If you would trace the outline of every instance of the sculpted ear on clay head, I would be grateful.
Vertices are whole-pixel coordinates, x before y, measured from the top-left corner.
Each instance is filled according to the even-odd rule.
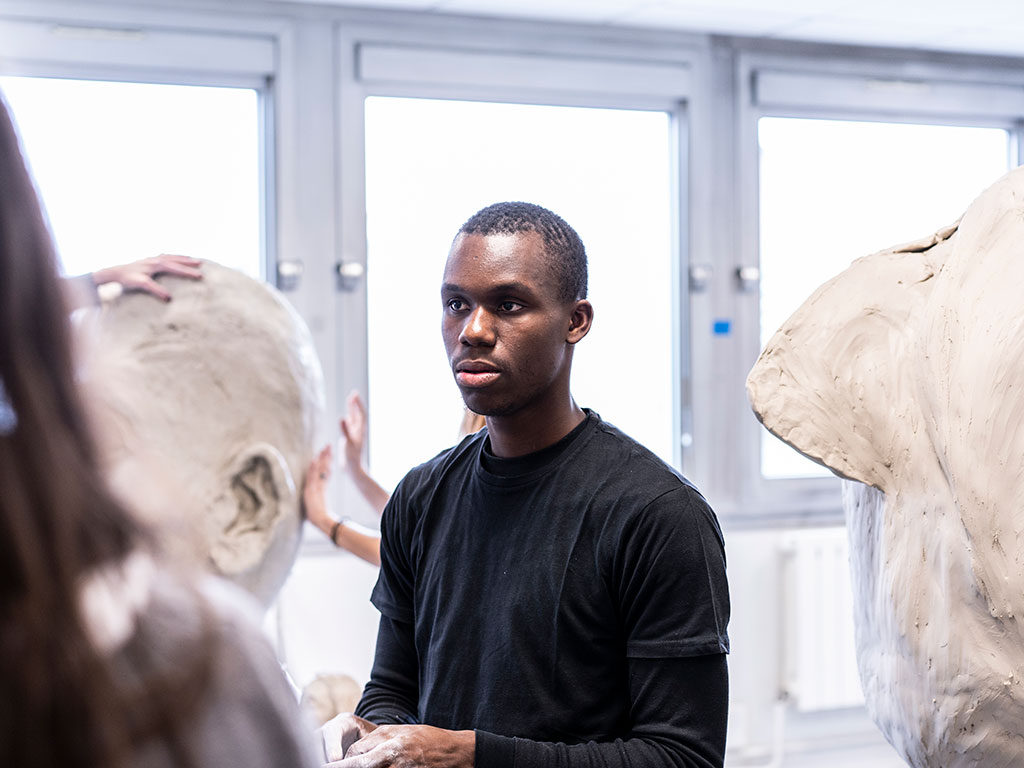
[[[224,490],[213,502],[215,508],[208,521],[230,521],[218,530],[209,532],[207,540],[212,542],[208,556],[218,572],[254,590],[258,574],[252,571],[261,567],[264,559],[278,538],[288,533],[279,531],[280,526],[289,527],[289,517],[299,502],[296,485],[286,462],[280,451],[265,442],[248,446],[230,466],[228,476],[223,484]]]
[[[174,297],[167,304],[139,294],[125,294],[104,305],[93,323],[86,369],[98,408],[111,475],[121,494],[138,507],[154,506],[189,529],[193,554],[215,570],[244,586],[266,606],[274,599],[293,562],[299,542],[302,520],[300,487],[320,436],[323,407],[322,373],[307,327],[287,301],[272,287],[216,263],[204,262],[199,282],[163,276],[160,281]]]

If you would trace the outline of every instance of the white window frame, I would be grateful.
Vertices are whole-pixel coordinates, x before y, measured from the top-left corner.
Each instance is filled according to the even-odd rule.
[[[260,204],[260,275],[265,279],[275,272],[276,254],[273,164],[273,83],[277,59],[276,40],[270,35],[199,32],[155,25],[142,19],[100,20],[59,16],[39,20],[0,16],[0,75],[145,83],[246,88],[256,91],[260,114],[261,177]]]
[[[310,327],[327,382],[336,379],[336,296],[331,279],[336,250],[337,185],[334,112],[319,107],[332,102],[335,92],[333,14],[327,9],[314,13],[298,8],[281,14],[268,7],[237,8],[219,0],[181,9],[172,4],[87,3],[65,0],[7,0],[0,9],[0,74],[151,83],[252,88],[259,93],[261,126],[261,275],[281,289]],[[279,280],[284,266],[301,276],[290,289]],[[338,413],[330,388],[326,393],[326,414]]]
[[[694,472],[693,427],[689,290],[685,284],[688,266],[690,132],[688,126],[690,102],[693,97],[694,50],[673,45],[652,52],[650,46],[628,46],[612,52],[605,44],[561,31],[559,39],[551,39],[550,31],[539,25],[511,22],[501,36],[495,36],[492,25],[448,20],[437,29],[381,28],[339,25],[338,33],[339,66],[341,73],[339,112],[341,155],[351,160],[341,168],[342,260],[366,267],[364,128],[364,100],[371,96],[443,99],[565,106],[657,110],[670,114],[673,146],[672,258],[673,280],[673,427],[674,463],[687,475]],[[365,280],[360,282],[341,302],[341,324],[346,330],[341,369],[359,374],[337,383],[338,403],[351,388],[368,393],[367,305]]]
[[[1024,119],[1024,76],[1019,70],[961,66],[934,60],[918,61],[912,56],[896,57],[890,52],[884,62],[864,58],[848,59],[834,55],[787,55],[748,53],[738,56],[738,101],[737,154],[739,169],[739,258],[733,269],[759,267],[759,204],[758,121],[762,116],[984,127],[1006,130],[1010,138],[1010,167],[1021,162]],[[762,426],[751,415],[746,402],[743,414],[733,415],[739,444],[734,446],[742,477],[732,521],[756,525],[841,524],[843,519],[838,478],[764,478],[761,473]],[[736,289],[735,312],[742,337],[736,349],[736,369],[744,378],[760,352],[759,292]]]

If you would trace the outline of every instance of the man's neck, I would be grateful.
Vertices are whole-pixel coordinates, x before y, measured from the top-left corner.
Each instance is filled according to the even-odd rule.
[[[586,418],[585,414],[570,397],[566,406],[553,414],[548,413],[520,412],[507,416],[488,416],[486,420],[491,450],[495,456],[502,458],[514,458],[532,453],[554,444],[568,434]]]

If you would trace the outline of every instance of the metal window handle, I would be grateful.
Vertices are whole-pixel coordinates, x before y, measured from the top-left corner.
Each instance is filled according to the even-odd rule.
[[[752,292],[757,290],[759,286],[760,276],[760,271],[759,267],[753,266],[741,266],[736,269],[736,277],[741,291],[746,292]]]
[[[284,291],[294,291],[298,286],[304,271],[304,266],[301,261],[293,260],[283,260],[277,262],[276,269],[276,285],[279,290]]]
[[[689,283],[690,291],[694,293],[703,293],[707,291],[713,278],[714,272],[713,267],[708,264],[699,263],[689,266]],[[755,266],[742,266],[736,268],[735,275],[741,291],[750,292],[758,290],[760,278],[760,268]]]
[[[338,290],[347,291],[354,291],[365,274],[365,269],[364,265],[358,262],[350,261],[341,261],[336,264],[335,268]]]
[[[690,266],[689,271],[689,285],[691,293],[703,293],[707,291],[713,276],[713,268],[708,264],[698,263]]]

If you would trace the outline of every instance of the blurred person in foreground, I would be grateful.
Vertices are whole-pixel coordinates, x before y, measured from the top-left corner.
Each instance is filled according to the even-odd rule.
[[[228,584],[195,576],[167,562],[153,533],[105,485],[93,432],[75,378],[66,301],[58,278],[54,249],[5,104],[0,104],[0,354],[0,764],[22,768],[204,766],[305,766],[311,762],[294,700],[271,650],[252,621],[252,611]]]

